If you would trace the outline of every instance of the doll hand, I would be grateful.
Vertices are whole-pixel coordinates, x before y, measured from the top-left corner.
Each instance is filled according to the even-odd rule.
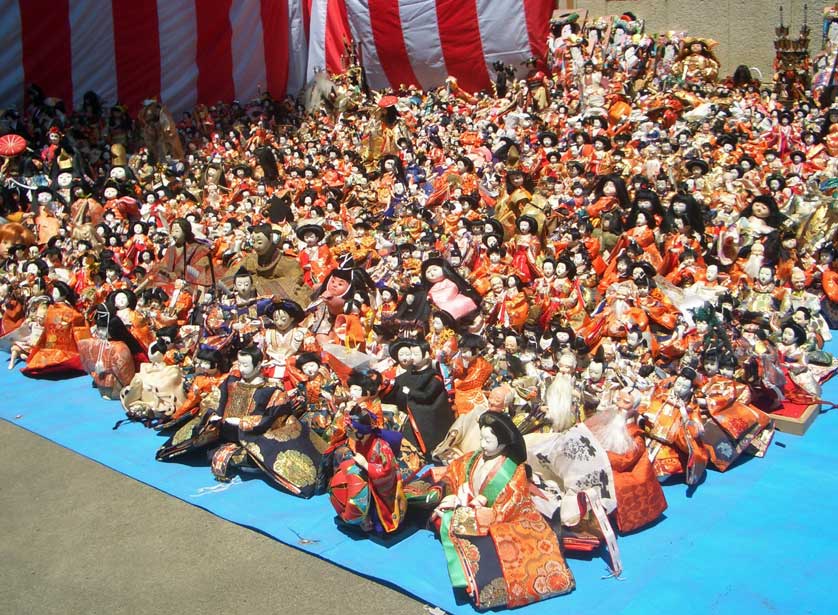
[[[439,513],[446,510],[451,510],[457,507],[459,503],[457,496],[452,494],[444,497],[440,502],[436,508],[434,512],[434,516],[439,516]]]
[[[482,495],[478,495],[472,500],[471,505],[476,508],[481,508],[486,506],[488,502],[486,496]]]
[[[230,417],[223,420],[230,425],[234,426],[238,426],[240,423],[240,418],[236,417]]]
[[[402,388],[402,393],[406,395],[407,395],[411,392],[410,391],[409,387],[405,386],[403,387]]]
[[[219,415],[213,415],[209,418],[208,422],[210,423],[214,423],[223,420],[223,417]]]

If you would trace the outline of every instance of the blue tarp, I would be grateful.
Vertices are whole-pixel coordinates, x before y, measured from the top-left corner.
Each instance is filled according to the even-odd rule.
[[[712,471],[690,497],[684,484],[664,487],[669,506],[664,518],[654,526],[618,540],[625,570],[621,580],[603,578],[608,572],[603,552],[588,558],[569,557],[578,588],[570,594],[516,610],[527,615],[566,613],[838,613],[838,594],[830,587],[838,561],[834,547],[838,544],[836,484],[838,410],[821,415],[804,438],[778,433],[764,459],[751,459],[723,474]],[[0,373],[0,417],[128,476],[235,523],[253,529],[357,573],[385,583],[453,614],[475,613],[470,604],[457,604],[451,588],[441,547],[431,530],[412,528],[390,541],[357,540],[337,529],[332,508],[326,495],[304,501],[282,492],[256,474],[230,484],[215,483],[207,465],[156,462],[153,455],[165,437],[132,423],[113,431],[114,422],[123,417],[119,403],[101,400],[88,377],[53,382],[27,379],[17,371]],[[825,387],[825,399],[838,400],[838,380]],[[837,352],[837,342],[826,349]]]

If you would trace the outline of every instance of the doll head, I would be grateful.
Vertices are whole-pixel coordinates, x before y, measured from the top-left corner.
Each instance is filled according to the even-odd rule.
[[[351,399],[356,400],[366,397],[370,397],[377,394],[382,384],[382,379],[381,375],[378,371],[371,369],[352,369],[347,380],[348,391]]]
[[[259,376],[263,359],[263,355],[260,349],[255,346],[248,346],[238,351],[237,356],[239,370],[244,380],[249,381]]]
[[[272,303],[265,309],[265,316],[271,319],[276,326],[278,330],[284,332],[297,325],[304,319],[305,313],[301,306],[297,303],[288,299]]]
[[[526,446],[522,435],[511,419],[505,414],[494,412],[486,412],[480,416],[478,423],[480,427],[480,444],[485,458],[491,458],[501,453],[519,465],[526,461]]]

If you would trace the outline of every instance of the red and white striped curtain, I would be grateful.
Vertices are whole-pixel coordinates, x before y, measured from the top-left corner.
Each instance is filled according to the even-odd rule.
[[[319,68],[339,73],[345,44],[356,42],[372,88],[412,84],[428,88],[442,84],[448,75],[456,76],[462,88],[475,91],[489,86],[492,61],[501,60],[517,65],[531,55],[543,56],[553,0],[0,0],[0,107],[22,107],[25,84],[34,83],[72,107],[91,89],[108,104],[118,101],[135,111],[146,98],[157,97],[175,112],[188,109],[199,103],[251,99],[266,90],[276,97],[297,93]]]

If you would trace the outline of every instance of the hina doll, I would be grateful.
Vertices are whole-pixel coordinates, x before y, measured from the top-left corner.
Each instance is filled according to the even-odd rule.
[[[433,356],[447,384],[446,388],[450,390],[450,378],[451,362],[458,349],[456,326],[454,319],[444,311],[437,311],[432,314],[430,322],[430,331],[426,339],[430,345]]]
[[[274,295],[274,297],[293,300],[302,306],[308,307],[311,296],[311,290],[304,280],[304,272],[297,259],[285,253],[273,238],[273,230],[270,224],[259,224],[252,231],[253,252],[245,254],[240,266],[253,273],[255,289],[260,296]]]
[[[333,418],[337,410],[335,404],[334,396],[337,385],[337,379],[327,366],[323,365],[323,361],[318,353],[305,351],[298,354],[293,358],[293,365],[289,364],[287,368],[287,380],[294,384],[303,407],[300,419],[314,433],[328,441],[334,426]]]
[[[345,418],[344,439],[338,446],[334,446],[335,461],[344,457],[331,479],[329,486],[330,500],[341,522],[368,532],[379,534],[390,534],[398,530],[405,518],[407,503],[402,486],[402,479],[398,463],[401,441],[401,433],[381,429],[376,416],[361,406],[355,406]]]
[[[263,372],[269,378],[275,380],[281,380],[285,378],[288,359],[302,350],[308,333],[305,328],[299,326],[305,317],[304,311],[298,304],[291,300],[283,300],[279,302],[271,302],[265,309],[262,315],[263,319],[267,324],[261,336],[262,349],[266,358]]]
[[[477,608],[517,607],[571,591],[574,586],[573,577],[563,558],[556,533],[535,508],[530,493],[526,469],[527,454],[524,439],[510,418],[501,413],[487,412],[480,416],[480,450],[455,459],[447,468],[441,482],[443,496],[434,512],[453,588],[466,592]]]
[[[195,372],[187,387],[185,400],[181,403],[164,423],[160,425],[160,429],[169,429],[180,425],[196,416],[205,412],[219,402],[219,386],[223,378],[223,368],[225,360],[219,350],[207,348],[199,348],[193,364]]]
[[[717,80],[720,63],[716,58],[712,50],[716,42],[707,40],[689,37],[683,41],[683,47],[672,67],[672,71],[684,84],[699,85],[711,84]]]
[[[26,361],[32,349],[39,340],[43,332],[49,303],[48,296],[43,296],[31,298],[27,303],[27,315],[22,324],[15,328],[4,336],[4,341],[10,341],[10,357],[8,365],[9,370],[13,369],[19,359]]]
[[[94,385],[105,399],[118,399],[123,388],[129,385],[135,374],[137,362],[147,359],[145,350],[130,332],[124,323],[107,305],[100,304],[95,307],[94,318],[94,337],[79,340],[78,345],[82,368],[92,376]]]
[[[770,417],[750,403],[751,395],[748,385],[722,374],[719,368],[722,360],[721,353],[712,347],[708,347],[703,361],[704,371],[708,377],[696,392],[698,404],[706,415],[703,432],[701,438],[714,467],[722,472],[726,471],[740,455],[750,448],[752,443],[759,444],[765,437],[761,435],[764,430],[768,430],[767,439],[769,440],[773,429],[769,429]]]
[[[308,498],[323,486],[318,470],[321,456],[310,438],[309,428],[294,416],[295,406],[284,391],[269,385],[261,375],[263,355],[257,347],[250,346],[238,351],[238,371],[228,375],[221,385],[219,403],[202,417],[189,422],[182,426],[157,453],[157,460],[169,460],[188,452],[212,447],[210,454],[212,471],[217,480],[227,481],[233,468],[252,464],[260,468],[275,482],[295,495]]]
[[[454,270],[446,260],[439,258],[432,258],[422,262],[422,274],[429,302],[433,304],[436,308],[448,312],[457,322],[477,311],[480,303],[480,297],[473,287]]]
[[[644,407],[643,418],[646,428],[649,457],[653,464],[657,476],[664,477],[684,473],[687,485],[697,485],[704,476],[709,457],[700,440],[703,422],[700,409],[694,397],[694,389],[697,372],[688,366],[681,370],[678,376],[668,378],[658,383],[648,405]]]
[[[485,340],[479,335],[466,333],[461,337],[458,356],[452,360],[451,371],[453,382],[454,395],[453,408],[456,416],[461,416],[471,412],[474,408],[487,406],[488,402],[484,389],[493,373],[493,365],[481,355],[486,346]]]
[[[512,268],[524,284],[530,284],[539,274],[538,261],[541,251],[541,243],[538,237],[538,224],[532,216],[522,215],[516,220],[517,233],[509,242],[507,246],[512,258]]]
[[[28,356],[26,367],[21,370],[26,376],[37,377],[48,374],[75,372],[82,371],[81,361],[78,353],[77,340],[90,336],[86,329],[83,316],[75,309],[76,295],[66,283],[55,281],[53,285],[52,294],[53,304],[48,307],[44,322],[44,329],[40,338],[34,345]]]
[[[593,435],[606,451],[613,471],[617,503],[615,518],[620,533],[627,534],[656,521],[667,508],[667,502],[649,458],[642,431],[634,420],[637,401],[633,392],[625,389],[617,392],[614,407],[603,410],[586,420],[586,424]]]
[[[158,338],[148,349],[148,362],[143,362],[131,380],[120,392],[120,400],[127,415],[131,419],[148,421],[161,420],[168,420],[179,406],[184,402],[183,381],[183,371],[177,364],[167,364],[166,356],[170,349],[170,345],[165,336],[159,333]]]
[[[500,326],[511,329],[519,333],[521,332],[527,320],[529,313],[530,306],[525,292],[523,283],[515,274],[507,278],[504,290],[496,307],[497,311],[497,321]]]
[[[325,237],[325,231],[322,225],[316,224],[303,224],[297,228],[296,233],[298,238],[306,244],[299,252],[299,261],[304,273],[304,281],[309,287],[313,288],[319,285],[325,277],[337,264],[331,250],[323,241]]]
[[[426,459],[430,459],[430,454],[444,437],[454,418],[442,376],[432,363],[430,344],[423,340],[410,340],[390,345],[390,352],[401,364],[402,354],[406,354],[405,371],[396,377],[392,385],[381,397],[384,403],[395,404],[401,412],[407,414],[407,419],[401,428],[407,442],[418,450],[420,455]]]

